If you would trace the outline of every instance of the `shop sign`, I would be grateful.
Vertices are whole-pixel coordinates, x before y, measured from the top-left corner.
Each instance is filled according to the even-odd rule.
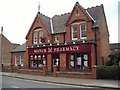
[[[34,49],[34,53],[51,53],[60,52],[64,52],[77,51],[79,50],[79,46],[69,46],[67,47],[50,47],[42,49]]]
[[[65,46],[57,47],[53,47],[39,48],[31,48],[29,49],[29,53],[35,53],[33,54],[40,53],[58,53],[71,52],[85,51],[90,51],[90,47],[87,47],[91,45],[84,46],[82,45],[75,45],[73,46]]]

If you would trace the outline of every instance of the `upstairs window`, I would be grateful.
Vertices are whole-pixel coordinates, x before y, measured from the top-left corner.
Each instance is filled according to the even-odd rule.
[[[44,34],[42,30],[40,30],[39,35],[40,38],[43,38],[44,36]]]
[[[36,31],[34,31],[33,40],[33,44],[37,44],[38,42],[38,32]]]
[[[39,33],[39,43],[45,43],[45,39],[43,30],[40,30]]]
[[[55,43],[59,43],[59,38],[57,37],[55,37]]]
[[[81,24],[80,25],[80,33],[81,39],[86,39],[87,37],[86,29],[86,25],[87,24],[83,23]]]
[[[33,44],[44,43],[45,43],[45,39],[43,30],[39,28],[40,29],[35,29],[33,35]]]
[[[77,25],[72,25],[72,40],[77,40]]]

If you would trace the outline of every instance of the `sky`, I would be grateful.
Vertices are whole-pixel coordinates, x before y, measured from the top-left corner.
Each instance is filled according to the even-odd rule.
[[[104,5],[104,9],[106,17],[108,28],[110,36],[110,43],[118,43],[118,3],[120,0],[0,0],[0,27],[4,26],[3,27],[3,33],[4,35],[10,42],[15,43],[21,44],[25,43],[26,40],[25,39],[27,33],[38,11],[38,6],[40,2],[40,12],[45,15],[51,17],[52,17],[55,15],[60,15],[66,13],[71,12],[76,2],[78,1],[80,5],[86,9],[87,8],[94,7],[98,5],[98,6],[102,4]]]

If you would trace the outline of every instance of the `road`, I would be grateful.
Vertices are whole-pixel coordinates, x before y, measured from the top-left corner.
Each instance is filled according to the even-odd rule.
[[[62,89],[67,90],[68,87],[68,90],[71,88],[79,88],[79,90],[85,90],[83,89],[88,90],[111,90],[109,89],[105,89],[101,88],[103,89],[93,87],[89,87],[79,86],[70,85],[60,84],[54,83],[42,82],[30,80],[21,79],[15,78],[4,76],[2,76],[2,88],[10,88],[14,88],[22,90],[33,90],[33,88],[64,88]],[[6,89],[2,89],[4,90]]]

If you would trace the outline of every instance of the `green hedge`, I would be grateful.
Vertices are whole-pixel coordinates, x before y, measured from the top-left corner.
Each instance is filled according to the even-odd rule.
[[[116,65],[112,65],[114,66],[102,66],[97,68],[97,79],[115,79],[115,80],[119,79],[120,81],[120,66]]]

